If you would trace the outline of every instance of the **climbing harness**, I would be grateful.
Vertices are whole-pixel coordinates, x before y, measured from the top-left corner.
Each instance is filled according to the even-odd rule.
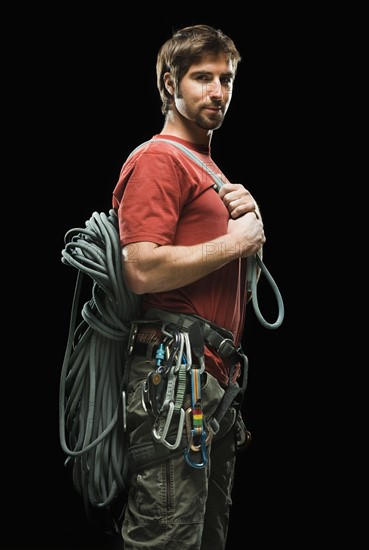
[[[157,370],[149,372],[142,390],[142,407],[155,418],[152,433],[155,441],[164,445],[171,450],[177,450],[182,443],[183,429],[186,428],[187,444],[184,453],[187,463],[196,468],[203,468],[207,462],[206,446],[214,433],[206,426],[202,411],[201,388],[201,374],[205,371],[204,352],[204,341],[201,348],[194,346],[190,331],[182,329],[179,325],[170,322],[161,324],[161,332],[164,339],[157,347],[155,357]],[[187,407],[184,402],[188,378],[191,382],[191,404]],[[167,312],[151,310],[156,318],[168,315]],[[199,331],[202,340],[201,327],[197,321],[192,326],[192,335],[195,329]],[[196,355],[199,365],[192,362],[192,348]],[[172,425],[176,433],[172,442],[168,438],[169,433],[173,435]],[[192,454],[201,451],[201,457]]]
[[[175,453],[183,452],[186,463],[195,468],[204,468],[208,461],[207,447],[218,430],[221,420],[231,405],[239,408],[247,385],[248,361],[242,349],[235,346],[232,334],[196,315],[175,314],[158,310],[149,311],[145,320],[139,319],[141,297],[132,293],[125,283],[122,268],[118,221],[115,211],[111,209],[108,214],[94,212],[83,228],[73,228],[65,234],[62,262],[77,269],[77,279],[74,293],[66,348],[60,377],[59,394],[59,431],[61,447],[67,456],[66,464],[72,468],[74,485],[83,498],[87,514],[91,507],[110,510],[120,495],[128,490],[128,466],[130,472],[144,465],[162,460]],[[148,373],[142,391],[142,408],[153,417],[152,441],[141,447],[129,447],[127,443],[126,403],[127,362],[135,347],[139,324],[151,321],[159,327],[162,338],[155,351],[155,370]],[[247,279],[256,316],[264,327],[274,329],[280,326],[284,317],[283,300],[275,282],[259,256],[255,255],[247,260]],[[218,407],[209,419],[204,417],[201,390],[201,377],[205,369],[204,352],[205,343],[230,362],[230,382]],[[273,323],[267,322],[260,311],[257,298],[258,269],[265,275],[275,294],[279,310],[278,319]],[[165,139],[154,138],[149,141],[162,141],[176,146],[212,175],[217,190],[223,185],[220,179],[191,151],[179,143]],[[88,276],[92,286],[90,299],[80,308],[84,275]],[[242,384],[232,383],[232,370],[237,363],[241,364]],[[186,394],[190,394],[190,402],[186,401]]]
[[[184,450],[184,455],[187,463],[196,468],[203,468],[207,462],[207,447],[213,436],[218,432],[221,420],[231,406],[239,410],[246,390],[248,374],[248,360],[242,349],[234,344],[232,333],[208,321],[197,315],[181,314],[151,308],[146,314],[145,320],[133,322],[135,327],[142,323],[160,326],[163,339],[159,344],[156,340],[156,370],[148,373],[142,392],[142,407],[155,418],[153,433],[154,439],[172,450],[183,449],[183,441],[181,437],[183,425],[186,429],[187,440]],[[229,383],[217,408],[212,415],[205,419],[203,415],[203,405],[201,393],[201,375],[205,372],[204,350],[206,344],[229,363]],[[237,364],[241,365],[241,383],[233,382],[234,369]],[[134,339],[139,338],[139,329],[135,328],[132,332],[132,340],[129,345],[129,349],[135,349]],[[168,435],[172,424],[178,428],[175,435],[171,432],[172,440],[168,441]],[[154,352],[154,348],[150,348],[150,353],[146,355],[146,360],[150,360]],[[191,395],[190,403],[185,402],[185,391]],[[178,422],[173,422],[173,415],[176,411]],[[139,459],[136,455],[135,460]]]

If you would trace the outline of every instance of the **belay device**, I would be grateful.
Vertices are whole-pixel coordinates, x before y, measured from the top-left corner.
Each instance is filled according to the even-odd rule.
[[[121,494],[127,492],[127,444],[125,428],[125,393],[123,389],[124,368],[132,321],[139,316],[140,296],[135,295],[125,284],[122,266],[118,221],[115,211],[111,209],[108,214],[94,212],[83,228],[75,228],[68,231],[64,238],[65,246],[62,252],[62,263],[77,268],[77,278],[73,300],[67,343],[60,377],[59,396],[59,431],[61,447],[67,456],[66,465],[72,468],[74,486],[83,498],[88,515],[92,509],[111,510]],[[248,258],[248,287],[256,316],[263,326],[270,329],[278,329],[284,318],[284,304],[277,285],[260,257],[256,255]],[[257,296],[258,268],[271,285],[277,300],[278,316],[274,324],[266,321],[259,308]],[[192,370],[191,377],[193,415],[191,428],[186,429],[192,445],[194,439],[203,450],[205,443],[202,427],[202,410],[195,408],[200,386],[199,369]],[[165,139],[154,138],[149,141],[160,141],[175,145],[213,176],[217,190],[223,185],[219,177],[208,169],[193,152],[177,142]],[[88,275],[92,284],[91,298],[80,308],[84,275]],[[153,438],[169,447],[173,444],[166,440],[166,424],[154,426]],[[171,404],[169,408],[171,413],[178,412],[181,426],[188,426],[188,412]],[[206,462],[206,454],[202,453],[204,460],[200,465],[193,462],[187,450],[184,457],[191,466],[200,467]],[[180,363],[175,368],[181,377],[187,373]],[[188,357],[190,353],[189,342],[185,338],[184,344]],[[143,406],[149,403],[143,397]],[[79,313],[82,319],[77,321]]]

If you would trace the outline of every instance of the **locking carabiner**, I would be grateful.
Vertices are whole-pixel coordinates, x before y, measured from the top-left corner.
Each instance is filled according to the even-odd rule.
[[[193,441],[195,428],[191,432],[191,437],[189,441],[188,447],[184,451],[184,456],[187,463],[192,467],[197,469],[201,469],[205,467],[207,463],[208,459],[206,447],[206,432],[203,430],[201,434],[201,445],[194,445]],[[197,452],[201,451],[202,462],[196,462],[190,458],[190,451],[198,453]],[[196,454],[195,456],[200,456]]]

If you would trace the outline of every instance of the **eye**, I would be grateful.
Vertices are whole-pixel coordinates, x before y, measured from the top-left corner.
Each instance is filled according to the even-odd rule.
[[[221,79],[222,86],[223,85],[225,85],[229,87],[232,86],[233,81],[231,77],[225,77]]]
[[[209,75],[205,74],[200,74],[202,75],[198,75],[197,80],[204,82],[208,82],[212,80],[211,79]]]

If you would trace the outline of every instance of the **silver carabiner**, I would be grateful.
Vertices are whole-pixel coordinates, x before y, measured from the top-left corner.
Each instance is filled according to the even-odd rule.
[[[183,429],[185,416],[185,412],[183,408],[180,409],[180,415],[178,429],[175,442],[173,444],[169,443],[166,439],[172,420],[174,408],[174,401],[170,402],[165,423],[161,434],[159,434],[157,429],[155,426],[152,431],[154,438],[159,442],[163,443],[167,448],[171,449],[175,449],[179,446],[182,436]]]

